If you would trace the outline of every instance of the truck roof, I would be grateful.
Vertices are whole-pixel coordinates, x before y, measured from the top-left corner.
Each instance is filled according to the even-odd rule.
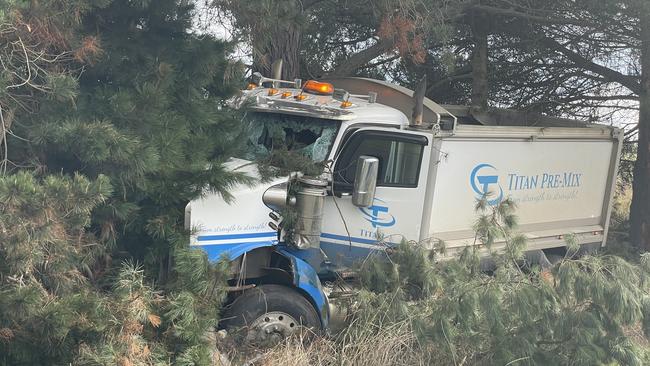
[[[350,121],[358,120],[362,122],[373,121],[371,123],[391,125],[408,125],[409,121],[405,114],[399,110],[383,104],[369,101],[367,97],[352,94],[347,100],[352,104],[344,107],[341,102],[330,95],[322,95],[310,94],[296,88],[276,88],[258,87],[251,90],[242,91],[241,103],[251,102],[249,109],[262,112],[292,114],[333,120]],[[294,99],[298,95],[302,95],[306,98],[302,100]],[[274,94],[270,95],[272,90]]]
[[[556,117],[545,116],[538,113],[499,108],[490,108],[483,110],[463,105],[442,105],[424,97],[424,122],[435,123],[443,121],[448,121],[452,124],[498,126],[557,127],[579,127],[594,126],[594,124],[582,121]],[[414,104],[413,99],[413,91],[404,87],[384,81],[367,78],[349,77],[325,79],[326,81],[351,93],[366,93],[370,91],[377,93],[377,102],[391,106],[401,111],[406,115],[410,115]]]
[[[382,124],[394,126],[408,126],[411,112],[414,104],[412,90],[384,81],[366,78],[347,77],[323,80],[332,84],[336,91],[347,92],[345,101],[352,103],[344,104],[341,99],[330,95],[310,94],[301,89],[293,87],[268,87],[252,84],[248,90],[244,90],[235,105],[240,106],[246,103],[251,103],[250,108],[255,111],[300,115],[325,119],[363,123]],[[532,112],[493,108],[484,111],[469,106],[451,105],[440,105],[425,97],[424,102],[424,122],[428,125],[440,125],[443,130],[455,130],[457,124],[468,125],[537,127],[606,127],[604,126],[576,120],[545,116]],[[297,100],[298,94],[305,97]]]

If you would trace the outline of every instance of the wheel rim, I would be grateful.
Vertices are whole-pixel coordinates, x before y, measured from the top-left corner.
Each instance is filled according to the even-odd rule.
[[[267,343],[277,343],[295,332],[299,327],[299,322],[289,314],[282,312],[274,311],[263,314],[252,322],[246,337],[248,341]]]

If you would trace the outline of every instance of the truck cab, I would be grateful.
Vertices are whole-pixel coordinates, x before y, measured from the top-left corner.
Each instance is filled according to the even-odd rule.
[[[605,244],[622,135],[616,128],[508,111],[477,112],[468,107],[439,105],[426,98],[414,100],[412,91],[386,82],[360,78],[347,78],[305,83],[268,79],[258,74],[233,104],[247,107],[247,117],[253,124],[248,140],[250,157],[231,159],[226,167],[257,179],[255,184],[234,187],[232,202],[211,193],[186,205],[186,225],[193,230],[190,245],[205,251],[211,261],[226,260],[232,264],[231,296],[222,325],[228,327],[247,326],[249,339],[282,338],[301,326],[328,329],[331,313],[324,282],[345,276],[355,262],[406,240],[431,248],[444,241],[448,259],[467,246],[474,245],[475,200],[487,197],[491,206],[508,197],[517,203],[521,232],[527,236],[530,252],[564,247],[563,235],[574,234],[581,245],[600,246]],[[288,140],[286,147],[323,166],[319,174],[306,175],[298,172],[264,181],[254,160],[272,152],[274,137]],[[419,102],[420,124],[406,117]],[[296,214],[288,221],[287,212]]]

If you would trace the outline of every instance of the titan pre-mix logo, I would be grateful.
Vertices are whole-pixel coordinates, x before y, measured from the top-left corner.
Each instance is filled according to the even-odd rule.
[[[470,186],[478,199],[486,198],[489,205],[496,205],[504,199],[506,191],[510,196],[522,191],[544,190],[556,190],[564,188],[580,188],[583,182],[583,173],[574,171],[554,172],[546,172],[532,175],[528,174],[520,174],[515,172],[511,172],[501,175],[496,167],[490,164],[482,163],[477,165],[471,170],[470,177]],[[543,201],[544,194],[541,195]],[[557,195],[549,197],[558,197]]]
[[[382,227],[388,227],[392,226],[396,223],[396,219],[393,215],[389,213],[389,208],[385,201],[378,198],[375,198],[372,206],[365,208],[359,208],[359,209],[363,215],[364,219],[371,223],[373,228]]]

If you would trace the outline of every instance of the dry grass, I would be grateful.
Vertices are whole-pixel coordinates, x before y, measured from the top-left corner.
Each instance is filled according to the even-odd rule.
[[[650,351],[650,341],[644,334],[641,324],[635,324],[637,325],[624,328],[624,334],[629,337],[635,344],[644,349]]]
[[[258,356],[258,360],[254,365],[273,366],[299,366],[344,365],[366,366],[385,365],[422,365],[429,364],[420,350],[416,349],[416,340],[408,324],[404,322],[391,325],[383,329],[375,330],[370,329],[354,336],[344,333],[345,335],[336,339],[318,338],[308,344],[299,339],[291,339]]]
[[[431,352],[425,352],[420,348],[413,332],[408,322],[404,321],[386,325],[380,328],[365,328],[347,329],[335,337],[316,336],[304,337],[298,336],[288,339],[283,343],[265,351],[253,350],[244,351],[240,348],[233,348],[228,352],[231,365],[264,366],[357,366],[428,365],[436,364],[431,359]],[[309,338],[310,342],[306,342],[305,338]]]

